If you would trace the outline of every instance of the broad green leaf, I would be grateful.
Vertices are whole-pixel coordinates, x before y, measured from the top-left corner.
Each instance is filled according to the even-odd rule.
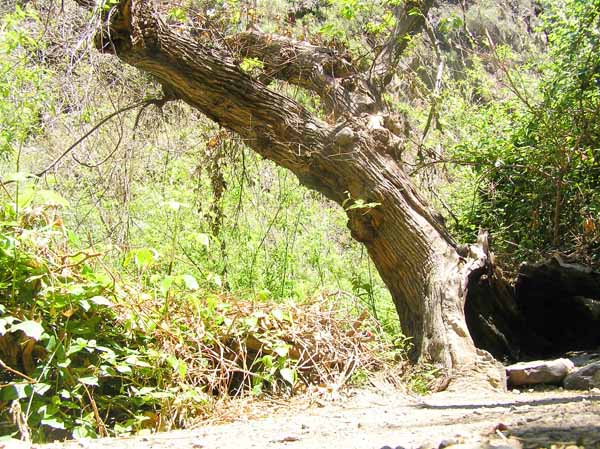
[[[61,421],[55,418],[52,418],[48,419],[42,419],[40,424],[44,425],[57,429],[65,429],[65,427],[64,422]]]
[[[89,376],[87,377],[82,377],[78,379],[78,382],[85,385],[92,386],[97,386],[99,385],[97,376]]]
[[[131,355],[126,358],[125,362],[130,365],[134,366],[143,367],[151,367],[151,365],[144,361],[140,360],[137,356],[133,355]]]
[[[91,298],[88,300],[97,305],[109,306],[113,305],[111,301],[107,298],[103,296],[95,296]]]
[[[209,247],[210,243],[210,237],[208,234],[202,233],[195,233],[194,236],[195,240],[199,243],[207,248]]]
[[[130,366],[126,365],[119,365],[115,366],[115,368],[117,371],[123,374],[128,374],[132,373],[132,370]]]
[[[154,261],[154,254],[150,249],[146,248],[142,248],[135,251],[134,260],[136,264],[139,268],[144,268],[150,266]]]
[[[53,387],[50,385],[45,383],[39,382],[40,383],[33,384],[33,392],[38,395],[42,396],[43,395],[51,389]]]
[[[211,273],[208,275],[208,279],[213,282],[216,286],[221,287],[222,287],[222,279],[218,274],[214,273]]]
[[[58,206],[69,207],[69,202],[58,193],[56,191],[43,189],[36,190],[36,203],[40,204]]]
[[[285,357],[289,354],[290,345],[285,344],[276,345],[273,349],[275,353],[281,357]]]
[[[17,324],[12,325],[10,329],[11,332],[20,331],[24,332],[28,336],[32,338],[37,341],[39,340],[44,332],[43,326],[39,323],[31,320],[27,320]]]
[[[198,283],[195,277],[189,274],[185,274],[181,276],[181,277],[187,289],[193,291],[197,290],[200,288]]]
[[[166,276],[161,280],[160,285],[160,290],[163,296],[166,296],[170,289],[172,285],[174,280],[172,276]]]
[[[295,371],[289,368],[281,368],[279,371],[282,378],[291,385],[293,386],[295,382]]]

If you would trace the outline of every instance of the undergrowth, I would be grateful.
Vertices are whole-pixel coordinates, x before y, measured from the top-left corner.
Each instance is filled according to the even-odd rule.
[[[353,301],[342,300],[342,292],[325,292],[309,301],[274,303],[260,298],[238,299],[222,292],[201,288],[192,275],[169,276],[159,289],[149,290],[124,280],[103,265],[101,251],[72,251],[69,242],[70,231],[65,228],[60,213],[67,203],[54,192],[33,188],[34,193],[25,201],[3,203],[0,240],[0,295],[4,298],[0,307],[0,359],[4,370],[0,376],[0,416],[3,434],[32,441],[128,434],[146,429],[163,430],[184,426],[211,415],[214,405],[224,398],[266,394],[284,396],[306,391],[312,385],[325,385],[338,390],[359,371],[370,372],[384,368],[386,363],[405,359],[406,341],[392,342],[366,310],[357,316]],[[130,256],[135,264],[144,265],[143,253],[133,251]],[[26,178],[19,183],[23,189],[34,182]]]

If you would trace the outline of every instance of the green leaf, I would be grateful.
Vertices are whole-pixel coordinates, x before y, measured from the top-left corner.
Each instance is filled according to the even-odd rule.
[[[24,332],[28,336],[32,338],[37,341],[39,340],[44,332],[44,329],[42,325],[36,321],[28,320],[29,321],[24,321],[20,323],[12,325],[10,329],[11,332],[20,331]]]
[[[126,365],[119,365],[115,366],[115,368],[117,371],[123,374],[128,374],[132,373],[132,370],[130,366]]]
[[[143,248],[138,250],[137,249],[134,259],[135,262],[138,267],[142,268],[150,266],[154,260],[154,254],[149,248]]]
[[[90,304],[87,300],[83,299],[79,301],[79,303],[82,309],[86,312],[90,310],[91,306]]]
[[[214,273],[210,273],[208,276],[208,279],[214,283],[217,287],[222,287],[222,279],[218,274]]]
[[[177,212],[183,207],[187,207],[187,205],[173,200],[169,200],[171,201],[166,202],[166,204],[168,207],[170,209],[175,212]]]
[[[98,379],[96,376],[89,376],[87,377],[82,377],[78,379],[78,382],[85,385],[92,386],[99,386]]]
[[[264,63],[257,58],[244,58],[240,65],[240,69],[244,72],[250,74],[260,71],[264,68]]]
[[[69,202],[58,193],[56,191],[43,189],[36,190],[36,203],[40,204],[58,206],[69,207]]]
[[[210,237],[208,234],[202,233],[195,233],[194,236],[195,240],[199,243],[207,248],[209,247],[210,243]]]
[[[295,380],[296,374],[294,370],[289,368],[281,368],[279,371],[282,378],[291,385],[293,386],[295,382]]]
[[[274,347],[273,349],[275,353],[281,357],[285,357],[288,355],[290,347],[290,345],[285,344],[281,344],[279,345]]]
[[[185,274],[181,276],[181,277],[187,289],[193,291],[197,290],[200,288],[198,283],[195,277],[189,274]]]
[[[88,300],[97,305],[109,306],[109,307],[113,305],[111,301],[107,298],[103,296],[95,296],[91,298]]]
[[[151,365],[146,362],[141,360],[135,355],[131,355],[126,358],[125,362],[129,364],[129,365],[141,367],[151,367]]]
[[[33,392],[38,395],[42,396],[43,395],[50,390],[52,386],[48,384],[40,382],[39,383],[33,384]]]
[[[42,419],[40,424],[44,425],[57,429],[65,429],[65,423],[55,418],[52,418],[48,419]]]
[[[161,280],[160,285],[160,290],[163,296],[166,296],[170,289],[172,285],[174,280],[172,276],[166,276]]]

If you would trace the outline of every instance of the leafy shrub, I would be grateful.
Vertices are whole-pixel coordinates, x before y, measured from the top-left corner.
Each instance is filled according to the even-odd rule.
[[[527,66],[518,63],[509,48],[501,46],[492,48],[496,66],[506,87],[495,95],[496,101],[484,105],[464,104],[456,109],[462,118],[464,139],[453,147],[452,156],[456,162],[466,167],[461,173],[469,178],[470,192],[464,195],[455,226],[458,231],[469,234],[480,226],[492,230],[496,248],[505,258],[537,258],[555,250],[560,250],[588,263],[597,264],[600,244],[600,131],[598,116],[600,109],[600,59],[598,50],[599,2],[564,1],[546,3],[542,29],[548,36],[548,57],[539,56]],[[537,75],[540,81],[532,82],[532,76]]]

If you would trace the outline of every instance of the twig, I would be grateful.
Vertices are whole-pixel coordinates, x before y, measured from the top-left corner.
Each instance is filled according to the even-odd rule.
[[[26,379],[29,383],[34,384],[38,382],[34,379],[19,371],[14,369],[6,364],[1,358],[0,360],[0,367],[1,367],[10,372],[25,379]]]
[[[114,117],[122,113],[153,102],[160,101],[156,99],[146,100],[139,102],[133,104],[115,111],[102,119],[93,127],[62,153],[62,154],[43,170],[36,174],[37,177],[41,177],[49,171],[53,169],[61,160],[75,148],[84,140],[88,137],[105,123],[110,120]]]
[[[81,383],[87,395],[89,400],[92,407],[96,422],[98,428],[98,432],[100,437],[107,437],[108,433],[105,425],[101,417],[95,401],[86,385]]]
[[[50,164],[46,168],[35,174],[36,177],[41,177],[57,166],[59,162],[88,137],[105,123],[120,114],[141,106],[145,107],[151,104],[154,104],[160,106],[162,105],[171,98],[162,98],[158,99],[152,99],[140,101],[115,111],[102,119],[93,127],[68,148]],[[7,181],[2,183],[3,186],[14,182],[16,181]]]

